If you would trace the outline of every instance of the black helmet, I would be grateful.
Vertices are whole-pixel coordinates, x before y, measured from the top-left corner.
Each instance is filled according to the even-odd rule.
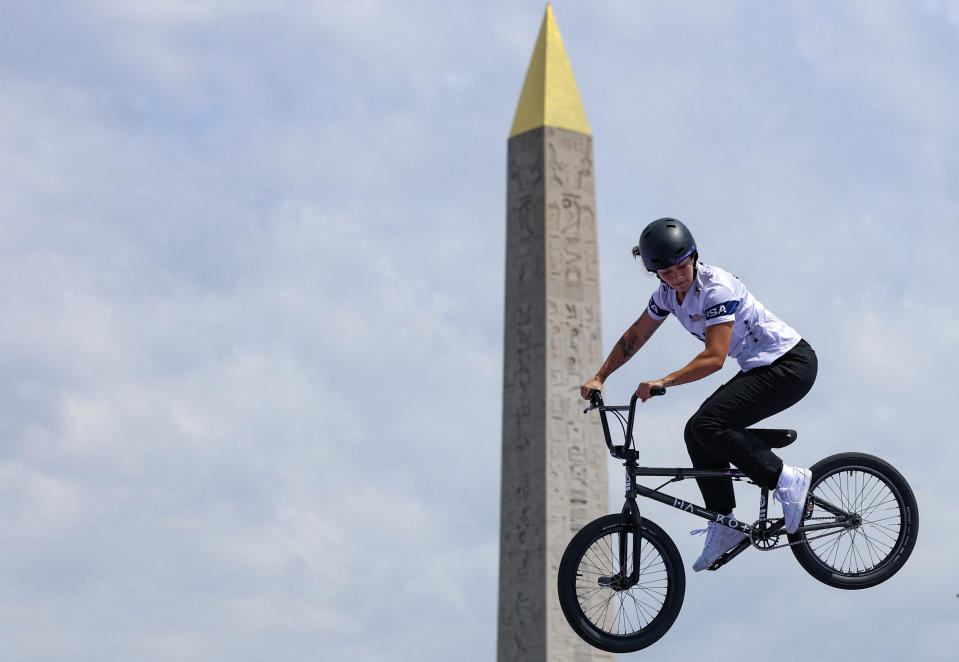
[[[697,249],[692,234],[682,222],[673,218],[661,218],[650,223],[641,233],[638,246],[633,248],[633,256],[641,256],[646,269],[651,272],[670,267],[697,253]]]

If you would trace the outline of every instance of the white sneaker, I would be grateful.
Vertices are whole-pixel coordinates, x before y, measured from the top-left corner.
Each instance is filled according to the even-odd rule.
[[[703,533],[707,534],[705,545],[702,554],[693,564],[694,571],[698,572],[709,567],[725,553],[741,542],[747,535],[714,522],[709,521],[706,529],[692,530],[693,535]]]
[[[807,469],[796,468],[784,465],[773,497],[782,504],[785,521],[786,533],[793,534],[798,529],[805,507],[811,481],[811,472]]]

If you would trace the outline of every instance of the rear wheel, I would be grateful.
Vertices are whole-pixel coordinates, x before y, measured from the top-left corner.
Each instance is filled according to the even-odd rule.
[[[616,653],[633,652],[651,645],[666,633],[678,616],[684,598],[685,575],[680,555],[674,543],[659,526],[643,518],[639,543],[639,574],[637,583],[631,584],[629,578],[633,570],[635,527],[631,518],[624,515],[608,515],[586,525],[570,542],[563,556],[558,573],[558,590],[560,603],[567,620],[580,637],[596,648]]]
[[[788,536],[796,559],[816,579],[831,586],[846,589],[862,589],[881,583],[896,573],[910,556],[918,535],[918,509],[912,490],[901,474],[891,465],[877,457],[860,453],[842,453],[825,458],[811,467],[812,476],[810,494],[813,498],[800,531]],[[803,530],[806,526],[831,522],[842,525],[835,528]],[[837,514],[834,510],[849,513],[846,517]]]

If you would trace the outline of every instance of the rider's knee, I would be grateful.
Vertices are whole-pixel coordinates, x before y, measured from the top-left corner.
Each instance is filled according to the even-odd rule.
[[[696,418],[696,414],[687,421],[684,431],[684,436],[687,447],[693,447],[701,445],[695,433],[694,422]]]
[[[701,444],[703,440],[709,440],[713,439],[726,427],[723,421],[714,416],[712,416],[707,412],[699,411],[690,418],[686,425],[685,436],[688,444],[692,439]]]

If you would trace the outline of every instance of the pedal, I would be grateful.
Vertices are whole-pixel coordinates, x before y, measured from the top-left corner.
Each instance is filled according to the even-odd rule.
[[[751,546],[750,540],[748,537],[718,558],[715,562],[706,568],[706,570],[711,571],[717,570]]]

